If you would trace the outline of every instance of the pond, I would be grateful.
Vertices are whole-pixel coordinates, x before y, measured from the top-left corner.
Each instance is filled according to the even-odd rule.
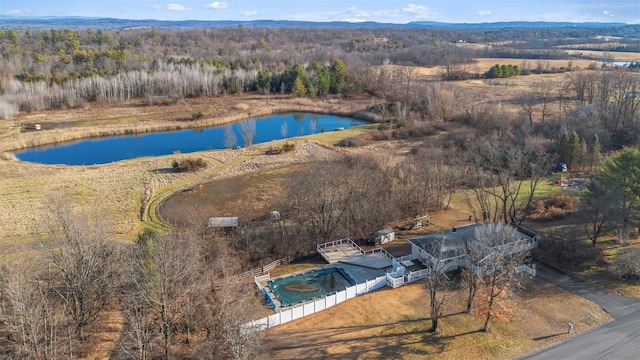
[[[141,157],[169,155],[176,152],[187,153],[206,150],[219,149],[246,145],[241,132],[243,125],[255,124],[255,134],[252,140],[253,144],[263,143],[284,138],[307,135],[324,131],[333,131],[366,124],[366,121],[331,115],[303,113],[286,113],[257,118],[231,124],[206,128],[98,138],[94,138],[26,149],[15,154],[18,160],[47,164],[84,165],[102,164]]]

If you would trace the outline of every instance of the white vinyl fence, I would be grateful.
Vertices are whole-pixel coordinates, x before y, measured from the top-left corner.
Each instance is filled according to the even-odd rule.
[[[319,299],[309,301],[305,303],[293,306],[287,309],[261,319],[253,321],[244,325],[244,328],[251,328],[257,330],[264,330],[276,326],[313,314],[350,299],[381,288],[386,285],[386,276],[381,276],[374,279],[349,287],[342,291],[337,292]]]

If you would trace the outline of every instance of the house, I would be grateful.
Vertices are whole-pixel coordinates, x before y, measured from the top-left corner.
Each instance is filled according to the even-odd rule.
[[[482,263],[493,253],[498,253],[508,255],[537,248],[538,242],[536,233],[520,226],[515,226],[518,237],[509,243],[491,244],[481,244],[476,237],[476,230],[482,227],[491,226],[511,226],[497,223],[491,224],[485,224],[478,222],[460,227],[453,228],[448,231],[416,237],[408,240],[412,245],[411,257],[432,268],[444,273],[463,267],[473,268],[477,271],[487,271],[487,267]],[[469,253],[470,249],[476,249],[485,254],[483,259],[475,262]]]

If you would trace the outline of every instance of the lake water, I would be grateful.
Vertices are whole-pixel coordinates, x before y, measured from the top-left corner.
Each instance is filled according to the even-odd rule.
[[[177,151],[184,153],[215,149],[226,149],[225,142],[225,128],[230,126],[237,140],[235,146],[245,146],[240,130],[241,122],[231,124],[201,129],[185,130],[85,139],[79,141],[26,149],[16,153],[17,158],[23,161],[47,164],[84,165],[101,164],[140,157],[168,155]],[[260,118],[256,118],[248,121],[255,121],[255,134],[253,138],[253,144],[262,143],[285,138],[307,135],[323,131],[332,131],[343,128],[364,125],[365,121],[349,118],[330,115],[302,113],[290,113],[286,114],[276,114]]]
[[[633,62],[625,61],[600,61],[597,63],[609,65],[622,66],[626,67],[630,66]]]

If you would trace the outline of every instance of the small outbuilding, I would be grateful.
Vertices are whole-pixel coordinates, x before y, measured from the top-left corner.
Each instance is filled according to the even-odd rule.
[[[561,162],[556,165],[556,172],[566,172],[568,169],[567,164]]]
[[[395,233],[393,229],[391,228],[386,228],[384,229],[376,232],[374,235],[375,244],[378,245],[386,244],[395,240]]]
[[[236,229],[238,225],[238,217],[210,217],[208,223],[208,228],[227,229]]]
[[[279,211],[270,211],[268,215],[268,216],[269,221],[275,221],[280,219],[281,217],[281,215]]]

